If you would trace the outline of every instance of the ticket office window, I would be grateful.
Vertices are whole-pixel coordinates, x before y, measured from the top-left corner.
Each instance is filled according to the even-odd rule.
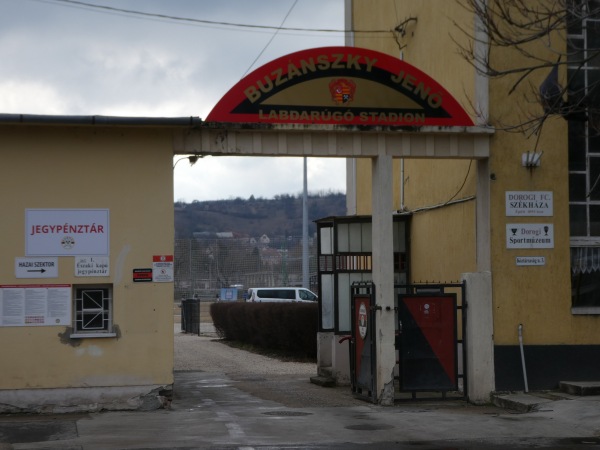
[[[100,284],[96,285],[73,285],[73,332],[70,337],[73,338],[106,337],[115,337],[116,334],[113,329],[113,286],[109,284]]]

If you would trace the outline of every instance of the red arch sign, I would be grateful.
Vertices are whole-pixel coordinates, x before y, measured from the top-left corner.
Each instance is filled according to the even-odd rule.
[[[377,51],[353,47],[322,47],[297,52],[278,58],[250,73],[229,90],[208,115],[206,122],[316,124],[416,127],[423,126],[473,126],[472,120],[462,107],[440,84],[420,70],[398,59]]]

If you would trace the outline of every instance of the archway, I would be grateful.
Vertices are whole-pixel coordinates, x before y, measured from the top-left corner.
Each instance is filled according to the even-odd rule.
[[[489,176],[487,163],[489,130],[474,126],[469,116],[453,97],[437,82],[419,70],[403,61],[375,51],[350,47],[326,47],[297,52],[277,59],[256,70],[237,83],[219,102],[200,126],[190,131],[174,142],[175,154],[212,155],[307,156],[357,158],[369,158],[372,162],[372,279],[377,288],[377,304],[382,307],[381,311],[393,311],[394,304],[391,239],[392,233],[392,159],[397,158],[466,159],[478,161],[477,214],[477,264],[480,271],[489,270]],[[379,401],[386,404],[393,400],[390,392],[391,376],[395,359],[393,314],[381,313],[376,332],[381,336],[389,336],[377,350],[377,388]],[[335,335],[324,329],[320,342],[323,347],[335,347]],[[486,297],[491,298],[491,292],[484,287]]]

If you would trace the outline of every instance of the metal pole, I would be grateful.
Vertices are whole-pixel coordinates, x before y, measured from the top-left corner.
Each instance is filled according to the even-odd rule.
[[[302,229],[303,233],[302,240],[302,268],[303,282],[302,284],[304,288],[310,288],[309,275],[309,262],[308,239],[308,226],[307,197],[307,157],[304,157],[304,167],[303,190],[303,223]]]
[[[518,333],[520,350],[522,367],[524,382],[524,392],[527,393],[529,392],[528,385],[526,368],[525,361],[523,343],[523,325],[519,323],[518,328]]]

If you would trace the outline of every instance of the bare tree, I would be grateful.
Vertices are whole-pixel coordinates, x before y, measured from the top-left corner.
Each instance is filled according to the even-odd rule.
[[[518,88],[519,96],[524,92],[526,102],[539,104],[538,114],[531,114],[531,109],[515,123],[501,124],[500,128],[530,135],[539,134],[548,117],[558,115],[569,121],[589,121],[589,127],[597,133],[600,129],[600,38],[600,0],[457,0],[458,4],[468,10],[477,18],[487,41],[477,41],[479,34],[454,23],[468,37],[469,45],[459,44],[460,53],[481,74],[492,79],[509,77],[510,81],[507,95],[516,95]],[[509,60],[494,58],[494,51],[509,48],[515,57]],[[489,52],[476,52],[476,43],[487,45]],[[540,76],[534,76],[542,73],[543,83],[539,83]]]

